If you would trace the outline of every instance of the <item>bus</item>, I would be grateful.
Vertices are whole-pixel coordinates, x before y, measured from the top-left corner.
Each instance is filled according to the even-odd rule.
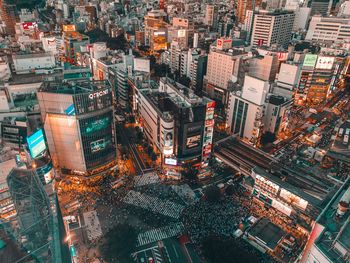
[[[122,177],[110,183],[110,185],[112,189],[116,189],[124,185],[125,185],[125,181],[126,177]]]
[[[348,144],[349,140],[349,135],[344,135],[344,137],[343,144],[346,145]]]
[[[339,130],[339,136],[342,136],[344,131],[343,127],[342,129],[341,127]]]

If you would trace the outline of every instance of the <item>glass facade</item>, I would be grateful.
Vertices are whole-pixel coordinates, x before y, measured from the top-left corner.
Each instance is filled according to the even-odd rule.
[[[245,124],[247,116],[248,106],[250,106],[246,103],[237,99],[235,99],[234,109],[232,125],[234,134],[238,134],[242,137],[243,137]]]

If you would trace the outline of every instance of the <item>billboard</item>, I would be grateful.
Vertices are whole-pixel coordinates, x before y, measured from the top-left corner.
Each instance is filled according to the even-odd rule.
[[[176,166],[177,164],[177,159],[170,158],[166,158],[165,157],[164,162],[166,165],[171,165]]]
[[[317,60],[317,55],[311,54],[307,54],[304,59],[303,66],[304,67],[312,67],[312,68],[314,67]]]
[[[34,158],[38,157],[42,152],[46,150],[46,146],[44,136],[42,129],[39,130],[27,138],[27,142],[31,157]]]
[[[307,201],[292,193],[287,190],[282,188],[279,196],[287,202],[287,203],[298,206],[300,208],[303,210],[305,210],[308,204],[308,202]]]
[[[150,71],[150,63],[149,59],[138,58],[134,58],[134,70],[137,71],[145,72],[149,73]]]
[[[188,137],[186,143],[186,148],[189,149],[195,148],[199,146],[200,145],[201,135],[193,135],[195,136]]]
[[[173,130],[164,130],[164,143],[163,152],[165,155],[169,155],[173,154]]]
[[[21,24],[23,25],[22,26],[23,30],[31,30],[35,28],[37,28],[37,23],[35,22],[25,22]]]
[[[69,24],[67,25],[63,25],[62,31],[67,32],[76,31],[76,29],[75,25]]]
[[[317,60],[316,67],[316,69],[324,69],[328,70],[332,69],[334,61],[334,57],[329,57],[319,56]]]

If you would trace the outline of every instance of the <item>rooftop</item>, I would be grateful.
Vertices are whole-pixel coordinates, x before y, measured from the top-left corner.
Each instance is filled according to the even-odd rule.
[[[105,81],[92,81],[85,79],[82,79],[78,80],[70,80],[60,81],[44,82],[40,88],[39,88],[38,92],[56,93],[61,94],[79,94],[90,93],[90,92],[99,90],[107,87],[107,82]]]
[[[286,234],[280,227],[276,225],[271,222],[267,218],[263,218],[260,220],[255,224],[251,227],[248,233],[249,234],[254,237],[260,242],[262,243],[271,250],[274,250],[282,239]]]
[[[348,179],[347,181],[339,190],[317,220],[317,223],[325,227],[315,241],[315,245],[333,262],[338,263],[342,263],[349,262],[346,257],[350,252],[350,214],[349,210],[341,217],[337,216],[337,211],[340,200],[344,200],[345,192],[348,192],[350,187],[350,180]]]

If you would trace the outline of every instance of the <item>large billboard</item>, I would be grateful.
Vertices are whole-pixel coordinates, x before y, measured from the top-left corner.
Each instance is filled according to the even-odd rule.
[[[163,152],[165,155],[169,155],[173,154],[173,130],[164,130],[164,145]]]
[[[312,68],[314,67],[317,60],[317,55],[311,54],[307,54],[304,59],[303,66],[304,67],[312,67]]]
[[[297,206],[303,210],[305,210],[308,204],[308,202],[307,201],[292,193],[287,190],[282,188],[280,192],[280,198],[284,199],[286,202],[292,205],[296,205]]]
[[[317,60],[316,67],[316,69],[324,69],[328,70],[332,69],[334,61],[334,57],[331,57],[319,56]]]
[[[150,60],[148,59],[138,58],[134,58],[134,70],[137,71],[145,72],[149,73],[150,71]]]
[[[46,150],[46,146],[44,136],[42,129],[39,129],[39,130],[27,138],[27,142],[31,157],[34,158],[38,157],[42,152]]]
[[[200,135],[196,135],[189,137],[187,137],[186,146],[187,149],[190,149],[198,147],[200,145],[201,135],[199,134]]]
[[[208,159],[212,150],[212,144],[214,128],[214,117],[215,105],[215,101],[212,101],[207,103],[206,108],[206,114],[205,121],[203,138],[202,157],[202,167],[204,167],[208,165]]]

